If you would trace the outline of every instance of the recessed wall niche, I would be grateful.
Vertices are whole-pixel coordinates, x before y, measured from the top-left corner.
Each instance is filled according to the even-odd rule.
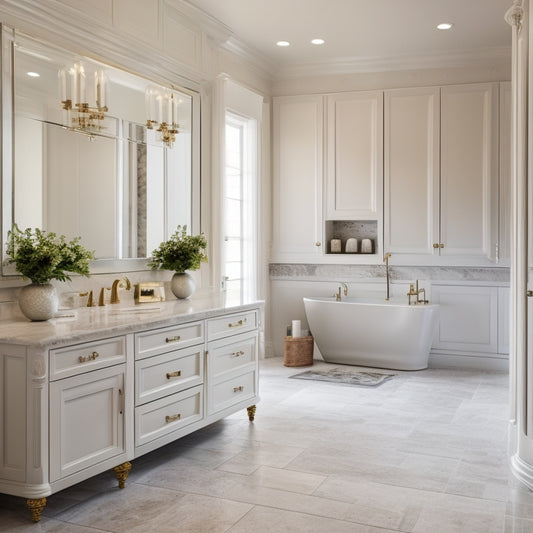
[[[369,255],[378,253],[378,227],[377,220],[328,220],[326,223],[326,230],[327,254],[337,255],[340,254],[354,254]],[[340,252],[332,252],[332,240],[336,239],[341,240]],[[364,239],[370,239],[370,243],[367,241],[363,244]],[[357,242],[357,246],[355,249],[355,243],[354,238]],[[363,251],[370,250],[369,243],[371,246],[371,251]],[[335,250],[335,242],[333,248]]]

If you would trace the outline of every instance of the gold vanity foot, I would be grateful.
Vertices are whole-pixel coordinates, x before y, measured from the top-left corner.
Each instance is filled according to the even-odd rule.
[[[114,468],[115,475],[119,483],[119,489],[123,489],[125,486],[125,482],[132,467],[131,462],[126,462]]]
[[[31,514],[31,518],[33,522],[39,522],[41,518],[41,514],[47,503],[47,498],[41,498],[39,499],[27,499],[26,503],[29,510]]]
[[[251,405],[253,406],[247,407],[247,411],[248,415],[250,421],[254,421],[255,417],[256,410],[256,406],[255,405]]]

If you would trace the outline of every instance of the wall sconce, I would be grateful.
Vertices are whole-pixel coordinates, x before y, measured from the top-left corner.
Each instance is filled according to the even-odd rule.
[[[177,123],[179,99],[171,90],[163,90],[158,87],[153,86],[147,88],[145,95],[146,114],[147,118],[146,125],[147,129],[155,130],[161,134],[161,141],[171,149],[175,140],[175,135],[179,132]]]
[[[64,110],[63,123],[68,127],[82,130],[99,131],[103,128],[102,123],[108,110],[107,104],[108,96],[108,87],[107,78],[103,70],[95,70],[94,75],[94,89],[93,99],[94,105],[89,105],[89,100],[87,96],[86,72],[83,64],[79,62],[68,68],[62,68],[59,72],[60,89],[62,109]]]

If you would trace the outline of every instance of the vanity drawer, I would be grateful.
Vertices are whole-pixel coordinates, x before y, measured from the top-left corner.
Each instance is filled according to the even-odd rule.
[[[213,318],[206,321],[207,325],[207,337],[209,341],[225,337],[231,335],[253,330],[257,328],[257,311],[254,310],[217,318]]]
[[[203,321],[194,322],[170,327],[152,330],[135,334],[135,353],[136,359],[140,359],[167,352],[177,349],[201,343],[204,341],[204,326]]]
[[[203,386],[201,385],[144,405],[135,409],[135,445],[140,446],[166,435],[195,422],[200,421],[203,417]]]
[[[50,380],[52,381],[121,363],[126,362],[127,347],[126,336],[112,338],[101,340],[50,350]]]
[[[222,339],[208,344],[208,355],[209,359],[208,367],[211,376],[215,377],[225,372],[232,371],[249,364],[257,362],[258,342],[258,334],[256,330],[255,332],[236,335],[228,339]]]
[[[203,383],[204,367],[204,347],[200,345],[178,350],[135,362],[135,402],[137,406]]]
[[[212,387],[209,405],[209,414],[217,412],[230,407],[235,404],[253,398],[257,395],[257,368],[245,373],[225,379],[217,383]]]

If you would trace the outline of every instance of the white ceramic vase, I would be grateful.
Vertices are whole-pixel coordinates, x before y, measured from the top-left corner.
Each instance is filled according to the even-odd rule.
[[[36,284],[32,283],[21,288],[19,298],[19,306],[23,314],[32,321],[44,321],[54,317],[58,309],[58,299],[55,287],[51,284]]]
[[[176,272],[172,277],[170,287],[172,292],[178,299],[182,299],[189,298],[195,291],[196,286],[194,278],[190,274],[185,272],[181,273]]]

